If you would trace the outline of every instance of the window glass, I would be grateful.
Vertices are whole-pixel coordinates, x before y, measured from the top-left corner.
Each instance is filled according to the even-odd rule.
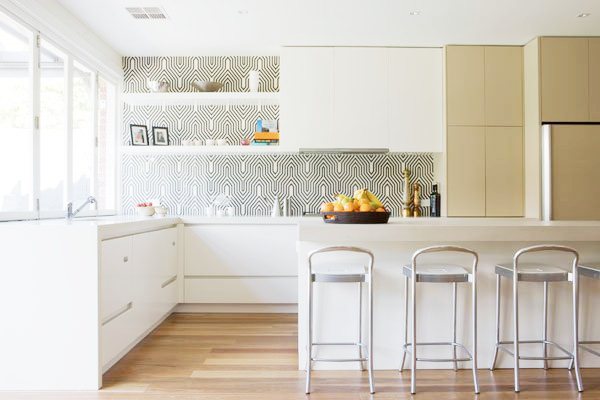
[[[65,73],[64,56],[50,44],[42,40],[40,51],[40,211],[54,211],[63,210],[66,204],[67,164],[67,145]]]
[[[73,180],[72,197],[71,201],[78,203],[83,201],[93,193],[93,184],[92,180],[94,160],[94,143],[93,92],[92,79],[94,75],[78,63],[74,63],[73,74],[73,151],[72,159],[73,161]]]
[[[30,44],[31,34],[25,31],[3,19],[0,14],[0,150],[0,212],[24,212],[33,210],[33,173],[32,114],[31,101],[32,97],[31,80]]]
[[[116,162],[115,157],[116,135],[116,86],[99,76],[98,82],[97,95],[98,95],[97,102],[98,111],[97,118],[97,133],[98,137],[97,160],[98,164],[97,173],[97,197],[99,209],[116,209],[115,178],[115,168]]]

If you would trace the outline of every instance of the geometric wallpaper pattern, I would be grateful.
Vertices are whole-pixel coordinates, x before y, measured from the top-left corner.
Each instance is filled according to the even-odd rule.
[[[122,168],[122,208],[124,213],[133,215],[135,204],[145,201],[158,200],[168,207],[170,214],[183,215],[205,215],[205,209],[220,193],[232,196],[232,202],[236,215],[251,216],[270,215],[274,197],[289,198],[292,215],[300,215],[304,212],[318,212],[320,205],[323,201],[331,201],[334,195],[341,192],[350,195],[358,188],[367,187],[380,198],[395,217],[401,215],[403,184],[402,168],[404,164],[411,172],[411,183],[420,182],[424,199],[431,193],[434,176],[434,155],[427,153],[352,154],[312,154],[280,153],[274,154],[247,154],[139,155],[123,154],[121,162]],[[429,215],[429,208],[424,208],[424,215]]]
[[[170,82],[170,92],[195,92],[192,84],[195,80],[214,81],[225,84],[220,91],[227,92],[249,92],[248,81],[248,73],[253,70],[260,70],[259,92],[277,92],[279,88],[279,56],[198,56],[196,57],[123,57],[122,61],[124,73],[124,92],[129,93],[141,93],[148,92],[147,81],[154,80]]]
[[[162,106],[158,105],[152,106],[133,106],[125,104],[123,111],[123,129],[122,136],[124,145],[129,145],[131,140],[129,128],[130,124],[147,125],[151,143],[153,143],[151,126],[168,127],[169,131],[169,145],[181,145],[183,140],[201,140],[203,144],[206,139],[227,139],[229,145],[239,145],[242,139],[250,139],[255,131],[255,124],[258,119],[279,119],[279,105],[195,105]]]

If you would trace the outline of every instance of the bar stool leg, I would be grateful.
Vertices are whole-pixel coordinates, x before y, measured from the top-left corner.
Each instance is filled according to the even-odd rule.
[[[402,359],[400,367],[398,372],[402,373],[404,368],[406,357],[406,347],[408,343],[408,298],[409,288],[408,277],[405,276],[404,281],[405,294],[404,297],[404,338],[402,354]]]
[[[457,284],[455,281],[453,284],[452,296],[453,312],[453,331],[452,343],[453,341],[452,349],[453,359],[457,359],[457,353],[455,344],[457,339],[456,336],[457,314]],[[458,364],[455,360],[453,363],[455,373],[458,369]]]
[[[478,340],[477,333],[477,277],[473,273],[472,292],[472,326],[473,330],[472,335],[473,335],[472,362],[473,375],[474,381],[474,385],[475,393],[479,394],[480,392],[477,373],[478,365],[478,361],[477,344]]]
[[[416,375],[417,353],[417,327],[416,320],[417,316],[416,309],[416,279],[412,279],[411,286],[412,286],[411,295],[411,309],[412,314],[411,318],[412,342],[411,357],[412,361],[411,366],[411,394],[416,394]]]
[[[309,309],[308,316],[308,327],[307,350],[306,373],[306,384],[305,393],[308,394],[310,393],[311,378],[312,356],[312,334],[313,336],[312,328],[313,298],[312,277],[309,277],[308,304]]]
[[[368,288],[368,328],[369,332],[368,353],[368,370],[370,391],[371,395],[375,393],[373,374],[373,277],[371,271],[371,276],[369,277]]]
[[[514,344],[514,376],[515,392],[520,392],[519,367],[520,356],[519,349],[519,336],[518,313],[518,273],[513,273],[513,302]]]
[[[543,356],[545,359],[548,355],[547,348],[547,343],[548,335],[547,337],[548,315],[548,291],[549,287],[548,282],[543,282],[543,297],[544,295],[543,304],[543,312],[544,316],[543,325]],[[544,360],[544,369],[548,371],[548,360]]]
[[[359,357],[360,359],[364,358],[364,345],[362,335],[362,296],[363,298],[362,289],[362,282],[358,282],[359,288],[358,294],[359,298],[358,311],[359,309],[358,320],[358,329]],[[362,371],[366,370],[364,361],[360,361],[360,366]]]
[[[494,353],[490,370],[493,371],[496,363],[499,350],[498,346],[500,341],[500,303],[501,295],[500,297],[501,287],[501,276],[497,274],[496,277],[496,342],[494,350]]]
[[[573,364],[575,371],[576,378],[578,390],[580,393],[584,390],[581,377],[579,365],[579,295],[579,278],[578,273],[574,271],[573,278],[573,342]],[[573,268],[576,269],[576,266]]]

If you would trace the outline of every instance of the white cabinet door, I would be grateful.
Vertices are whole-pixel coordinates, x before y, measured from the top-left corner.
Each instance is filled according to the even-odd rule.
[[[184,297],[186,303],[295,303],[297,299],[297,260],[296,253],[297,227],[292,225],[197,225],[185,227],[185,267]]]
[[[385,48],[365,48],[339,47],[334,49],[334,82],[333,89],[334,93],[333,110],[333,135],[336,141],[331,147],[368,148],[382,148],[389,147],[389,134],[387,112],[388,54]]]
[[[300,148],[333,147],[337,145],[333,136],[332,114],[333,110],[333,47],[288,47],[282,49],[281,60],[281,76],[280,81],[281,103],[280,107],[281,113],[280,129],[281,133],[281,147],[286,149],[293,150]]]
[[[387,111],[390,139],[390,150],[398,152],[442,152],[443,124],[443,50],[436,48],[387,48],[389,63],[389,80],[387,98]]]
[[[132,241],[131,237],[126,237],[103,241],[101,245],[100,295],[101,313],[101,321],[112,317],[127,304],[133,300],[132,285],[134,282],[134,269],[132,257]]]

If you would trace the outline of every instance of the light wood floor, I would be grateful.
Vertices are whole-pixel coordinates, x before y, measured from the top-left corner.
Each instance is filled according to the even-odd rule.
[[[38,393],[0,393],[0,398],[15,400],[27,399],[80,400],[97,399],[134,400],[138,399],[250,400],[301,399],[305,400],[402,399],[412,398],[409,392],[410,372],[399,375],[397,371],[375,371],[377,394],[369,396],[366,375],[358,371],[335,372],[331,371],[316,371],[313,376],[313,395],[304,395],[304,372],[297,370],[297,334],[296,315],[288,314],[174,314],[109,371],[104,375],[104,387],[100,392]],[[470,371],[420,371],[416,400],[475,399],[600,399],[600,369],[590,369],[582,371],[587,392],[579,396],[575,389],[572,376],[564,369],[547,371],[538,369],[522,371],[522,393],[516,396],[512,390],[512,370],[480,371],[481,395],[474,396]]]

